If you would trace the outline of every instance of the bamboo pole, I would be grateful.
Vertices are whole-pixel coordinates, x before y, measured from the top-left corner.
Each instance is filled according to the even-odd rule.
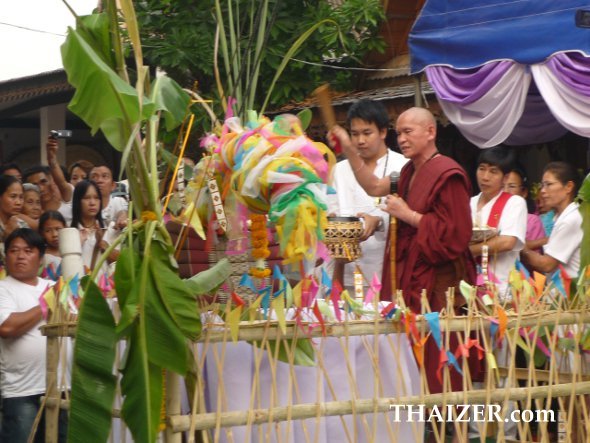
[[[165,402],[166,408],[165,408],[167,417],[181,414],[180,396],[179,375],[167,369],[166,374],[166,395]],[[170,425],[167,422],[165,432],[165,443],[181,443],[182,439],[182,435],[172,430]]]
[[[389,320],[382,320],[377,324],[372,320],[355,320],[349,321],[346,325],[336,323],[326,324],[326,336],[335,337],[366,335],[374,335],[376,327],[379,334],[406,333],[403,322],[393,322]],[[524,328],[538,326],[555,326],[556,317],[559,317],[559,325],[570,325],[586,323],[590,323],[590,312],[581,312],[557,313],[537,313],[530,315],[523,315],[520,321],[516,318],[510,318],[507,325],[507,329],[517,327]],[[278,324],[273,321],[263,320],[250,322],[240,322],[238,337],[238,341],[259,341],[265,338],[271,340],[282,338],[290,339],[296,336],[301,339],[301,333],[294,321],[287,321],[286,332],[282,333],[278,327],[264,331],[267,324]],[[48,337],[59,336],[75,337],[76,322],[57,325],[46,325],[41,327],[42,333]],[[441,331],[464,331],[469,321],[469,317],[455,317],[451,319],[441,316],[440,323]],[[196,342],[200,343],[206,341],[213,343],[225,341],[224,324],[214,324],[215,330],[206,330]],[[472,326],[471,330],[489,330],[491,324],[485,317],[478,317],[484,325],[480,326]],[[416,320],[418,328],[424,327],[429,330],[428,323],[419,315]],[[317,328],[309,332],[308,337],[319,337],[323,335],[321,329]]]
[[[508,401],[523,401],[529,397],[533,399],[541,399],[547,397],[547,386],[538,386],[534,387],[510,388],[495,389],[490,395],[486,390],[474,390],[467,392],[462,391],[447,393],[411,396],[407,397],[366,399],[301,404],[267,409],[258,409],[247,411],[227,412],[223,413],[220,421],[217,413],[205,413],[192,415],[196,431],[214,428],[219,420],[221,427],[243,426],[249,423],[253,425],[268,423],[271,415],[273,421],[297,420],[313,418],[319,415],[323,417],[352,414],[353,407],[357,414],[362,414],[378,412],[387,414],[391,409],[390,405],[398,405],[413,406],[422,405],[426,408],[442,405],[444,396],[447,405],[485,404],[487,398],[492,403],[500,403],[504,401],[508,392]],[[573,395],[585,395],[590,394],[590,381],[554,385],[552,392],[553,397],[569,397]],[[191,415],[176,415],[169,417],[168,421],[173,431],[178,433],[187,431],[190,427]],[[46,399],[47,406],[55,406],[59,405],[61,409],[68,410],[70,405],[70,401],[51,398]],[[113,417],[120,417],[120,411],[113,409]]]
[[[372,413],[376,410],[384,414],[391,410],[390,405],[423,405],[427,408],[442,404],[444,399],[447,405],[482,404],[489,398],[491,403],[502,403],[506,397],[512,401],[519,401],[526,400],[530,393],[530,398],[544,398],[547,394],[547,386],[538,386],[531,388],[509,388],[497,389],[490,394],[487,390],[475,390],[465,393],[461,391],[457,392],[419,396],[392,398],[366,399],[328,402],[320,404],[312,403],[247,411],[231,412],[224,412],[220,421],[215,412],[195,415],[196,429],[207,429],[215,426],[216,422],[220,422],[222,427],[242,426],[247,423],[256,424],[269,423],[271,416],[273,421],[284,421],[289,417],[296,420],[316,417],[319,410],[322,417],[352,414],[353,409],[359,414]],[[558,384],[553,387],[553,397],[568,397],[572,395],[581,395],[590,394],[590,382]],[[190,415],[170,416],[169,420],[174,432],[183,432],[189,429],[190,421]]]
[[[60,354],[59,349],[59,336],[47,337],[46,360],[46,396],[47,400],[45,414],[45,443],[58,443],[58,438],[59,406],[60,396],[57,386],[59,359]]]

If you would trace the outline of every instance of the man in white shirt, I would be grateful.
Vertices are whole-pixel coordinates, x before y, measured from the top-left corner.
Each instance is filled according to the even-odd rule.
[[[484,244],[488,246],[488,268],[491,281],[496,281],[500,303],[512,299],[508,291],[508,280],[510,271],[514,266],[525,243],[528,212],[526,202],[522,197],[503,192],[504,182],[514,163],[514,157],[511,151],[504,147],[496,147],[483,150],[478,159],[477,180],[481,193],[471,198],[471,206],[473,225],[479,227],[491,226],[497,230],[497,235],[487,241],[470,245],[470,249],[474,257],[481,257]]]
[[[45,243],[38,233],[28,228],[21,228],[12,232],[5,241],[7,278],[0,282],[0,385],[2,394],[3,412],[0,442],[26,443],[34,421],[40,406],[40,400],[45,391],[46,339],[41,334],[39,327],[45,322],[47,311],[42,308],[39,299],[41,295],[53,282],[36,277],[45,251]],[[44,426],[40,424],[34,442],[42,442]],[[60,441],[65,441],[66,427],[60,423]]]
[[[102,198],[102,217],[107,227],[112,222],[114,222],[121,211],[127,212],[128,206],[128,202],[122,197],[112,197],[111,193],[115,190],[116,186],[111,169],[105,165],[98,165],[93,168],[90,173],[90,179],[96,183],[100,191]]]
[[[389,223],[389,215],[378,207],[379,199],[369,196],[357,182],[348,160],[343,160],[336,165],[334,180],[334,188],[336,189],[337,207],[334,211],[338,216],[357,216],[363,218],[364,230],[361,240],[362,257],[356,263],[360,268],[364,278],[364,286],[366,287],[375,273],[381,278],[383,263],[384,251]],[[350,128],[351,139],[365,163],[374,174],[380,178],[388,176],[394,171],[399,172],[403,166],[408,160],[400,154],[389,149],[385,142],[389,124],[389,117],[386,109],[380,102],[369,100],[360,100],[350,107],[347,117],[347,122]],[[355,268],[355,263],[346,263],[344,270],[344,279],[343,286],[350,291],[354,289],[353,275]]]
[[[488,249],[488,270],[491,282],[496,282],[498,302],[502,304],[513,299],[508,289],[509,272],[513,269],[525,242],[528,212],[525,200],[520,196],[503,192],[504,184],[507,177],[513,166],[514,160],[513,153],[504,147],[496,147],[483,150],[478,159],[478,168],[476,174],[478,185],[481,191],[478,195],[472,197],[470,203],[474,227],[492,227],[497,230],[497,235],[487,241],[471,244],[470,249],[474,257],[480,257],[485,244]],[[507,344],[504,342],[504,348],[495,350],[496,361],[499,365],[505,366],[510,357]],[[509,422],[504,425],[504,434],[507,438],[516,439],[517,428],[515,423]],[[478,437],[478,428],[472,423],[470,427],[469,438]],[[501,377],[499,387],[506,387],[506,379]],[[511,403],[507,408],[509,413],[514,410],[515,405]],[[484,385],[474,383],[479,389]]]

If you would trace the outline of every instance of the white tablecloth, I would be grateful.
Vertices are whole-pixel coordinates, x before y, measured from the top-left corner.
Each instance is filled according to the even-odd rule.
[[[281,362],[272,368],[266,353],[244,342],[224,344],[209,344],[203,352],[207,352],[205,367],[207,412],[242,411],[293,404],[348,400],[354,397],[361,399],[371,399],[377,397],[404,397],[420,394],[420,376],[407,337],[403,334],[378,335],[378,347],[375,351],[374,336],[313,339],[317,354],[315,367],[295,366],[292,377],[289,365]],[[340,442],[371,443],[400,441],[406,443],[423,441],[423,423],[404,423],[393,423],[394,413],[373,414],[324,417],[265,425],[245,426],[219,429],[220,442],[293,442]],[[260,359],[257,388],[253,394],[257,358]],[[378,361],[378,370],[374,369],[372,361]],[[273,396],[273,378],[277,389]],[[349,352],[346,359],[345,349]]]

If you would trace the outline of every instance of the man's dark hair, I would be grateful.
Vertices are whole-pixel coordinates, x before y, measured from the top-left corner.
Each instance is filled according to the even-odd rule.
[[[515,156],[513,151],[503,146],[496,146],[496,147],[485,149],[481,152],[478,158],[477,165],[486,164],[498,167],[504,174],[508,174],[512,169],[515,163]]]
[[[100,162],[98,163],[93,165],[89,172],[88,173],[89,176],[93,170],[100,167],[104,167],[108,168],[112,175],[114,180],[114,172],[112,167],[106,163],[102,162]]]
[[[22,176],[22,171],[19,166],[15,163],[5,163],[0,166],[0,175],[2,175],[6,172],[5,171],[13,169],[17,170]]]
[[[44,173],[46,175],[51,179],[52,177],[50,169],[48,166],[41,165],[37,165],[29,168],[23,172],[23,183],[29,182],[28,181],[28,180],[32,175],[40,173]]]
[[[5,240],[5,254],[8,254],[11,244],[14,240],[19,238],[23,240],[30,248],[35,248],[39,250],[39,256],[40,258],[44,256],[46,248],[44,240],[39,233],[32,229],[28,228],[20,228],[13,231]]]
[[[386,107],[380,102],[367,99],[363,99],[354,103],[349,109],[347,116],[347,124],[350,126],[352,119],[359,119],[369,123],[374,123],[379,130],[388,129],[389,125],[389,117]]]

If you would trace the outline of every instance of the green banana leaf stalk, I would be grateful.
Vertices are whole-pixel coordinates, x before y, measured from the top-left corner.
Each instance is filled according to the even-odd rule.
[[[132,76],[125,65],[115,1],[108,0],[103,13],[77,18],[77,29],[70,29],[62,49],[63,62],[69,81],[77,90],[68,108],[88,124],[94,134],[101,130],[112,146],[123,153],[123,161],[129,182],[135,221],[112,247],[121,245],[121,254],[117,262],[115,280],[120,318],[116,318],[91,277],[84,280],[85,297],[80,310],[74,355],[71,408],[68,438],[70,442],[107,442],[111,425],[111,416],[116,387],[116,370],[121,372],[122,415],[136,442],[155,442],[160,427],[164,369],[186,375],[194,362],[187,343],[199,337],[201,325],[197,296],[220,285],[229,276],[230,264],[224,259],[210,270],[189,281],[180,279],[174,257],[174,247],[163,221],[159,195],[157,135],[161,124],[169,131],[181,123],[188,110],[189,97],[173,80],[162,74],[151,80],[148,68],[143,64],[136,20],[131,0],[119,0],[127,35],[135,56],[134,84],[129,80]],[[126,350],[120,367],[114,368],[115,352],[118,347]]]
[[[582,225],[583,233],[583,239],[581,244],[580,267],[579,292],[584,293],[583,287],[588,287],[590,278],[588,278],[588,267],[590,264],[590,174],[586,176],[578,193],[577,200],[579,204],[579,210],[583,219]]]

